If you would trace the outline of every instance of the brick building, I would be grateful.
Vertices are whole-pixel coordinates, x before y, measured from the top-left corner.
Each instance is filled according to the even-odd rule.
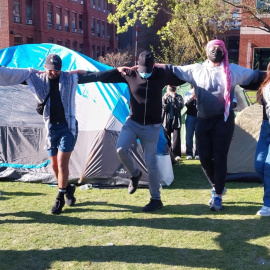
[[[249,68],[264,70],[266,70],[267,65],[270,60],[270,33],[265,31],[258,28],[256,28],[263,25],[253,19],[251,19],[247,14],[243,14],[241,18],[240,40],[239,53],[239,65]],[[262,13],[257,15],[258,17],[269,25],[270,25],[270,1],[268,0],[261,1],[255,0],[243,0],[243,2],[253,6],[257,8],[263,8]],[[249,26],[255,26],[253,27],[246,27]]]
[[[0,0],[0,48],[10,47],[15,45],[37,43],[53,43],[58,44],[82,53],[94,59],[109,52],[113,52],[117,50],[118,46],[118,39],[116,35],[116,27],[107,22],[107,16],[110,12],[114,12],[115,8],[113,5],[107,3],[107,0],[59,0],[55,1],[49,0]]]

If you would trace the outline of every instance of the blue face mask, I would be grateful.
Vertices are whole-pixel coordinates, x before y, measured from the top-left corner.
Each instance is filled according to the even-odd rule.
[[[140,71],[139,75],[140,73],[141,78],[146,79],[148,79],[150,77],[152,73],[141,73]]]

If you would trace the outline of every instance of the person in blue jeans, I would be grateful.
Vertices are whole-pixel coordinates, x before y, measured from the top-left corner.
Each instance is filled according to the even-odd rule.
[[[262,216],[270,216],[270,121],[269,123],[270,115],[270,62],[267,67],[267,71],[266,76],[259,89],[257,95],[257,101],[263,105],[263,117],[259,139],[257,145],[255,156],[255,160],[254,165],[255,165],[255,169],[262,181],[264,185],[263,206],[257,213],[257,215]]]
[[[186,126],[186,159],[188,160],[192,160],[193,158],[193,154],[195,154],[195,160],[199,160],[199,157],[196,142],[195,145],[195,153],[194,153],[193,149],[194,143],[193,145],[193,140],[195,133],[195,124],[197,116],[197,110],[196,106],[197,106],[196,97],[193,86],[189,91],[186,92],[184,99],[184,104],[187,108],[186,115],[185,128]]]

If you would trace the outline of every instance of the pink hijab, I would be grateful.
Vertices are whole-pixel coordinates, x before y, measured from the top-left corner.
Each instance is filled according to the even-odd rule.
[[[231,74],[229,66],[228,56],[228,52],[223,41],[221,40],[216,39],[208,42],[206,49],[208,54],[209,49],[215,45],[217,45],[221,46],[224,52],[224,57],[223,62],[222,60],[223,66],[224,76],[223,76],[225,84],[224,98],[225,102],[224,119],[225,123],[229,115],[230,105],[230,98],[231,78]]]

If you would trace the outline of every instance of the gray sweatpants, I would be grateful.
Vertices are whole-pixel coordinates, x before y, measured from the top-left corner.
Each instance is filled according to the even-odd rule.
[[[156,155],[157,146],[161,124],[146,125],[142,125],[128,118],[123,126],[118,139],[117,145],[116,145],[118,157],[131,174],[133,176],[137,176],[139,172],[138,167],[136,166],[132,157],[130,154],[129,150],[134,143],[139,139],[143,148],[145,161],[148,172],[149,184],[149,188],[150,194],[152,199],[160,200],[160,186],[159,175],[157,166]]]

